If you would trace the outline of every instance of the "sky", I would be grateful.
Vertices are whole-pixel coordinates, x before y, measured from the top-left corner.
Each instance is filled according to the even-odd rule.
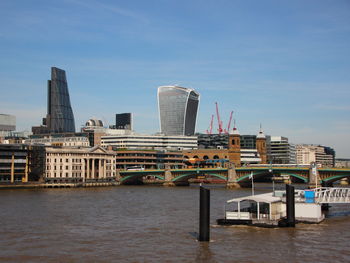
[[[150,0],[146,1],[88,0],[33,1],[29,0],[0,0],[0,113],[13,114],[17,119],[17,130],[30,130],[32,126],[41,124],[41,120],[46,114],[47,81],[50,77],[50,67],[54,66],[66,70],[71,102],[75,118],[77,131],[91,117],[103,119],[107,125],[113,125],[115,113],[130,112],[134,113],[134,130],[140,133],[154,133],[159,131],[157,99],[157,87],[164,85],[177,85],[196,89],[201,95],[196,130],[203,133],[209,127],[211,115],[215,113],[215,101],[219,104],[221,117],[226,126],[232,109],[240,134],[258,134],[260,122],[266,134],[287,137],[291,143],[309,143],[326,145],[334,148],[338,157],[350,157],[350,0],[242,0],[188,1]],[[214,119],[214,131],[218,128]]]

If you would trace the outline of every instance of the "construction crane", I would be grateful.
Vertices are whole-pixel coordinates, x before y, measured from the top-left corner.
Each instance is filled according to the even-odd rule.
[[[218,107],[218,103],[216,102],[215,101],[216,107],[216,111],[218,123],[218,131],[220,135],[223,131],[222,125],[222,121],[221,121]]]
[[[210,130],[206,130],[207,135],[208,134],[212,134],[213,125],[214,115],[212,115],[210,124],[209,129]]]
[[[226,130],[225,128],[225,133],[228,134],[230,130],[232,120],[233,112],[234,111],[231,111],[229,121],[227,128]]]

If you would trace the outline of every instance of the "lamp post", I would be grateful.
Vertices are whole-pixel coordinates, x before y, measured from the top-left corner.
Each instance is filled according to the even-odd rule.
[[[254,197],[254,183],[253,170],[249,176],[249,179],[253,180],[252,181],[252,194]]]
[[[273,191],[273,195],[274,197],[275,189],[274,176],[272,168],[272,163],[270,160],[270,165],[269,172],[272,173],[272,177]]]

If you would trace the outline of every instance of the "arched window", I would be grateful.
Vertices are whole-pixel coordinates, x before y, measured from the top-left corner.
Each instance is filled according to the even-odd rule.
[[[205,160],[209,159],[210,158],[206,155],[202,158]]]
[[[194,156],[192,157],[194,158],[198,158],[196,159],[200,158],[196,155]]]
[[[213,159],[219,159],[219,156],[218,155],[214,155]]]

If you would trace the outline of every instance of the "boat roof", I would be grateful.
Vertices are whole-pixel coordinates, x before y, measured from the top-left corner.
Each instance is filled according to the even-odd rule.
[[[280,202],[282,201],[280,197],[273,196],[273,195],[272,191],[271,193],[267,193],[256,195],[248,196],[237,198],[232,199],[227,201],[227,203],[238,202],[236,203],[243,201],[253,201],[258,202],[271,203]]]

